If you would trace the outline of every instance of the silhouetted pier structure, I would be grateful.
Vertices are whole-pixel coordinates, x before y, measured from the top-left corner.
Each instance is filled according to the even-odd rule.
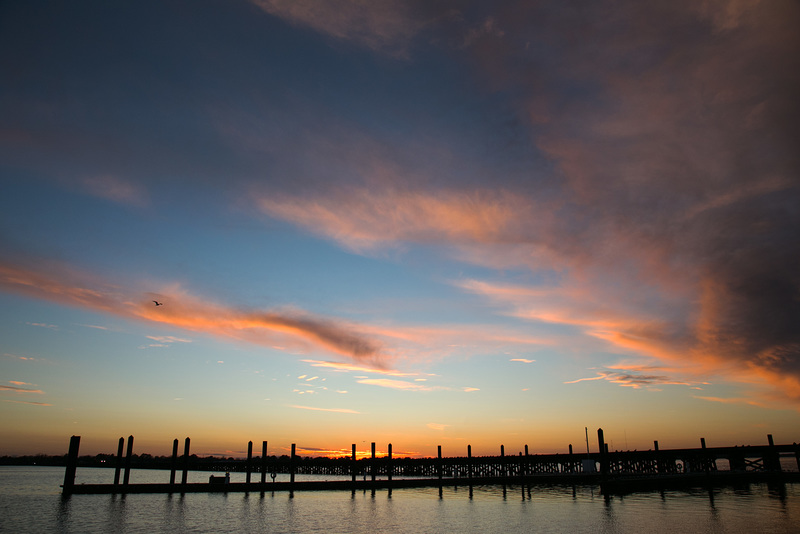
[[[253,441],[248,443],[247,460],[233,465],[221,458],[214,469],[236,471],[243,465],[246,476],[245,482],[231,482],[212,476],[207,483],[187,483],[190,464],[190,438],[185,438],[183,456],[178,456],[178,439],[174,440],[168,483],[130,483],[131,458],[133,449],[133,436],[129,436],[126,456],[122,455],[124,439],[120,437],[113,484],[75,484],[80,436],[71,437],[62,494],[97,494],[292,491],[301,490],[367,490],[433,486],[447,486],[556,484],[599,484],[604,493],[651,487],[676,487],[717,483],[783,480],[800,481],[800,444],[776,445],[768,434],[768,445],[724,447],[707,447],[702,437],[700,449],[660,449],[656,440],[653,449],[645,451],[609,451],[602,429],[598,429],[598,453],[574,453],[570,444],[568,454],[529,454],[527,444],[524,453],[506,455],[502,444],[499,456],[473,456],[469,444],[466,457],[443,457],[441,445],[435,458],[394,458],[389,443],[386,456],[378,457],[373,442],[370,457],[358,459],[355,443],[350,457],[334,458],[303,458],[296,455],[296,446],[292,443],[290,456],[272,460],[267,457],[267,441],[262,442],[261,457],[253,458]],[[781,457],[793,457],[798,471],[781,469]],[[296,480],[297,475],[336,476],[337,480]],[[275,482],[276,473],[289,474],[289,481]],[[261,475],[258,481],[252,480],[253,473]],[[175,482],[178,470],[181,474],[180,482]],[[123,482],[118,481],[124,465]]]

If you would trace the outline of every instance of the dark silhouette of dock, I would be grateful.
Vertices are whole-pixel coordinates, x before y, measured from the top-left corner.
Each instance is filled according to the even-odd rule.
[[[393,458],[391,443],[385,456],[379,457],[372,442],[370,458],[357,459],[355,443],[350,458],[302,458],[296,455],[296,445],[292,444],[290,456],[272,460],[267,455],[267,441],[262,442],[262,456],[253,458],[253,441],[249,442],[247,458],[244,464],[246,482],[231,482],[229,477],[211,475],[208,483],[187,483],[190,462],[190,439],[186,437],[182,456],[178,455],[179,440],[174,439],[169,481],[164,483],[130,483],[131,460],[133,452],[133,435],[128,438],[126,454],[123,456],[124,438],[119,439],[113,484],[74,484],[81,436],[71,436],[62,494],[192,493],[201,492],[248,492],[322,490],[368,490],[418,487],[469,486],[492,485],[570,484],[597,484],[604,493],[623,493],[639,489],[670,488],[769,481],[800,481],[800,445],[775,445],[771,434],[767,436],[768,445],[721,447],[707,447],[702,437],[700,449],[660,449],[656,440],[653,449],[645,451],[609,451],[602,429],[598,429],[598,452],[574,453],[570,444],[568,454],[529,454],[527,444],[524,453],[506,455],[502,444],[499,456],[472,456],[471,446],[467,445],[467,455],[462,457],[443,457],[441,445],[435,458]],[[338,476],[337,480],[296,480],[297,475]],[[793,457],[798,470],[784,470],[781,464],[781,457]],[[275,481],[276,473],[289,474],[289,481]]]

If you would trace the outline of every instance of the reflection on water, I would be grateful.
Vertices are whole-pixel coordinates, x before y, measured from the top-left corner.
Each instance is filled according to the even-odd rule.
[[[667,491],[603,497],[594,486],[492,486],[425,488],[348,492],[296,492],[292,498],[286,492],[190,494],[75,495],[63,499],[58,492],[64,469],[39,467],[0,467],[0,532],[366,532],[543,532],[732,532],[795,532],[800,522],[800,485],[755,485],[709,490]],[[107,482],[114,476],[99,468],[78,473],[82,482]],[[165,472],[138,472],[139,481],[162,481]],[[195,480],[207,479],[207,473],[198,473]]]

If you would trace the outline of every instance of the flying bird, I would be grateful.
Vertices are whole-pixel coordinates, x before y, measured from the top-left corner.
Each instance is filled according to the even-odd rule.
[[[154,302],[155,306],[160,306],[164,304],[162,303],[161,303],[155,300],[151,301]]]

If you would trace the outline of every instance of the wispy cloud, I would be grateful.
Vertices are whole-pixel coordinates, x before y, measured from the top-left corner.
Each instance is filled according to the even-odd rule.
[[[288,20],[293,23],[309,27],[321,33],[336,38],[355,42],[374,50],[405,57],[408,43],[424,25],[424,21],[416,17],[412,7],[413,3],[399,0],[383,0],[379,2],[366,2],[359,0],[344,0],[333,2],[314,0],[249,0],[268,13]]]
[[[514,362],[529,363],[533,363],[537,361],[532,359],[517,358],[513,358],[513,359],[508,360]]]
[[[298,310],[247,311],[197,298],[177,288],[166,289],[157,294],[164,306],[153,306],[150,294],[142,293],[138,295],[98,281],[96,277],[74,271],[53,263],[46,271],[7,263],[0,263],[0,288],[11,291],[72,306],[78,306],[131,318],[169,325],[192,331],[241,340],[272,347],[277,344],[293,349],[309,350],[314,349],[335,353],[377,366],[382,365],[381,343],[375,338],[359,333],[356,326],[332,319],[320,317]],[[182,338],[170,336],[159,339],[187,342]]]
[[[321,367],[331,369],[335,371],[346,372],[368,372],[374,374],[379,374],[402,377],[405,376],[418,376],[418,373],[403,372],[389,369],[380,369],[343,362],[324,361],[304,359],[302,361],[310,364],[314,367]],[[297,379],[304,379],[307,375],[302,375]]]
[[[21,404],[25,404],[39,406],[52,406],[52,404],[48,403],[37,402],[6,399],[2,399],[2,402],[16,403]]]
[[[140,183],[128,181],[116,176],[105,175],[83,179],[82,184],[87,192],[95,196],[103,198],[119,203],[137,206],[144,206],[148,204],[148,196],[146,191]]]
[[[2,385],[0,383],[0,391],[8,391],[13,393],[24,394],[44,394],[44,391],[37,389],[21,388],[23,387]],[[20,382],[13,381],[9,383],[16,384],[20,384],[31,385]]]
[[[145,336],[149,339],[151,339],[160,343],[170,344],[173,343],[191,343],[193,340],[178,337],[174,336]]]
[[[307,406],[295,405],[288,405],[288,407],[298,409],[316,411],[333,412],[338,413],[357,414],[362,413],[351,409],[337,408],[324,408]]]
[[[630,387],[634,389],[646,388],[651,389],[658,386],[665,385],[673,385],[692,386],[691,382],[679,381],[665,375],[651,375],[635,373],[627,373],[615,371],[597,371],[597,376],[578,379],[564,382],[566,384],[573,384],[586,381],[603,380],[625,387]]]
[[[29,322],[25,324],[27,324],[31,326],[33,326],[56,330],[59,328],[57,325],[48,324],[44,323],[37,323]]]
[[[707,401],[712,402],[727,404],[744,404],[756,406],[763,406],[763,404],[748,398],[729,398],[706,396],[694,396],[694,398]]]

